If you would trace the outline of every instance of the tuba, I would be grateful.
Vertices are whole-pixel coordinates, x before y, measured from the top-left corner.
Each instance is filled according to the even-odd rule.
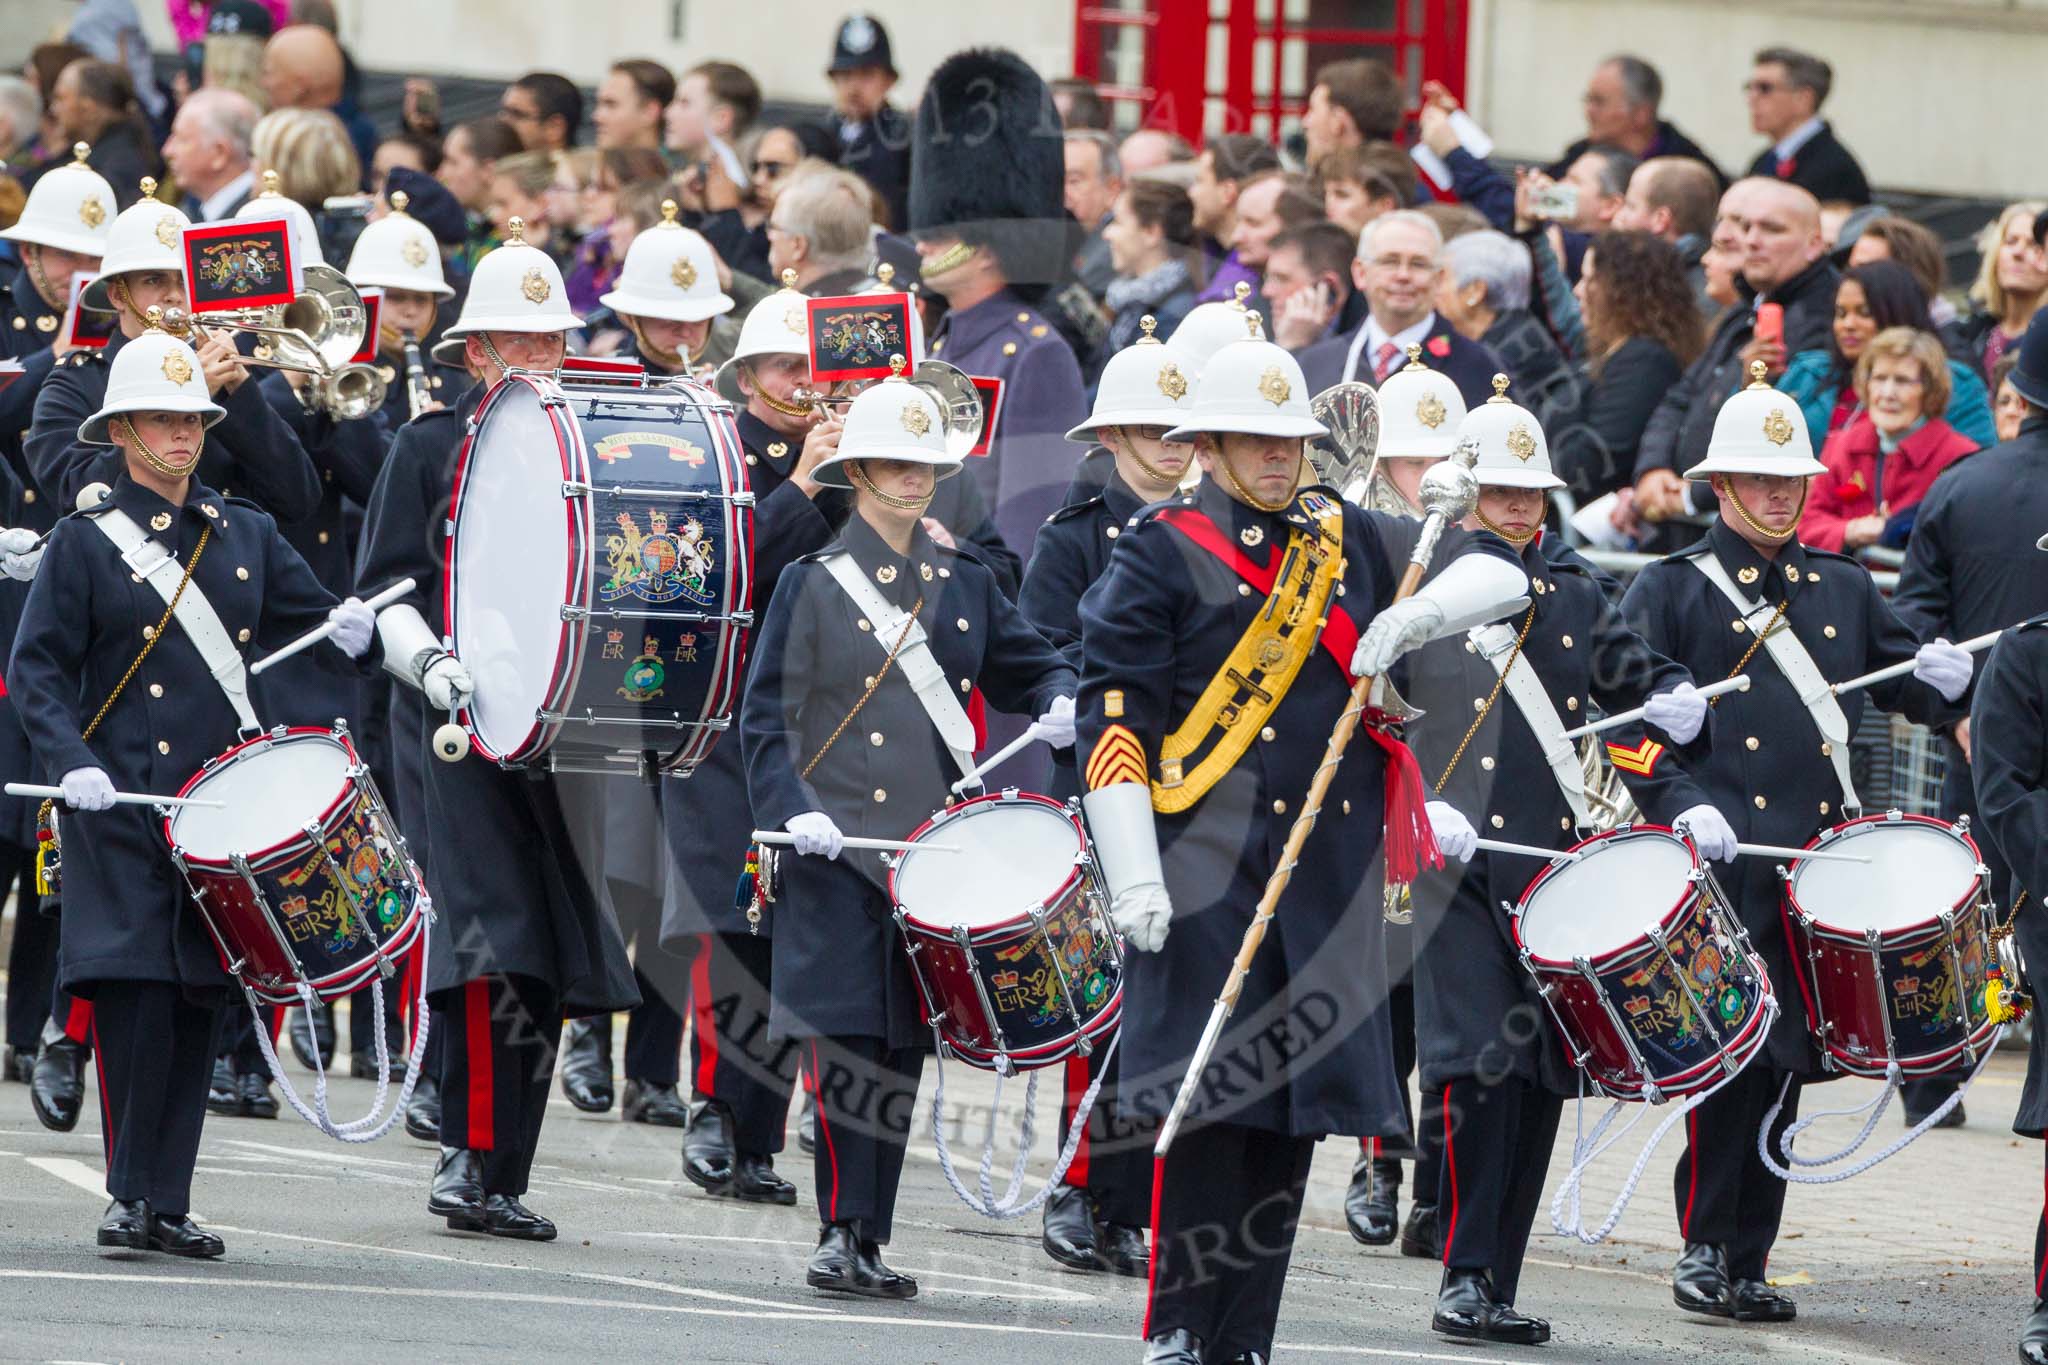
[[[1367,384],[1354,381],[1340,383],[1314,396],[1310,405],[1312,415],[1328,429],[1327,435],[1310,438],[1305,451],[1319,481],[1337,490],[1346,500],[1367,506],[1356,493],[1367,485],[1377,464],[1380,423],[1376,391]],[[1419,517],[1419,510],[1404,508],[1399,515]]]
[[[242,363],[317,376],[306,401],[309,407],[345,421],[365,417],[382,405],[387,386],[372,366],[351,363],[351,358],[361,350],[367,331],[367,312],[360,294],[337,269],[322,263],[309,263],[303,269],[303,289],[290,303],[260,308],[214,313],[197,322],[182,309],[166,310],[165,329],[184,338],[204,328],[249,333],[257,338],[257,345]]]
[[[983,399],[970,378],[958,368],[940,360],[925,359],[901,377],[924,390],[938,405],[945,425],[945,442],[949,453],[961,459],[968,455],[981,438],[984,417]],[[850,405],[855,396],[877,380],[856,381],[846,393],[834,394],[799,388],[794,395],[796,401],[818,409],[841,408]]]

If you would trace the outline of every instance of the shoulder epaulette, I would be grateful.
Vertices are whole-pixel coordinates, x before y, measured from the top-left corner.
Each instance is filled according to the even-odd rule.
[[[1072,503],[1062,507],[1048,517],[1045,524],[1052,525],[1069,520],[1104,504],[1104,496],[1100,493],[1093,497]]]

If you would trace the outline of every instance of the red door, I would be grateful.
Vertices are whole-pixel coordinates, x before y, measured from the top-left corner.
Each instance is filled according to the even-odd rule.
[[[1425,80],[1437,80],[1462,98],[1466,64],[1469,0],[1161,0],[1075,0],[1075,73],[1094,82],[1116,110],[1117,128],[1155,127],[1179,132],[1193,143],[1220,132],[1249,132],[1275,140],[1296,128],[1316,71],[1330,62],[1358,56],[1376,57],[1392,65],[1415,97]]]

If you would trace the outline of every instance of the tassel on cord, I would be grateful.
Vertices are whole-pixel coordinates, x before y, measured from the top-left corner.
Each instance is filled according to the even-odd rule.
[[[1434,838],[1425,809],[1427,794],[1420,764],[1404,742],[1376,726],[1365,723],[1359,730],[1383,751],[1387,760],[1383,799],[1385,831],[1384,855],[1386,881],[1392,885],[1408,885],[1425,869],[1442,869],[1445,862]]]

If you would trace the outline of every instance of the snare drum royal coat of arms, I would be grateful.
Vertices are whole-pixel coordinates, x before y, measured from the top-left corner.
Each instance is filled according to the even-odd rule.
[[[686,516],[677,530],[669,530],[668,513],[657,508],[646,511],[648,529],[642,532],[632,512],[620,512],[615,519],[620,532],[606,537],[610,576],[600,589],[600,596],[608,603],[630,596],[652,603],[668,603],[680,598],[700,607],[716,604],[710,582],[714,564],[714,548],[697,519]]]

